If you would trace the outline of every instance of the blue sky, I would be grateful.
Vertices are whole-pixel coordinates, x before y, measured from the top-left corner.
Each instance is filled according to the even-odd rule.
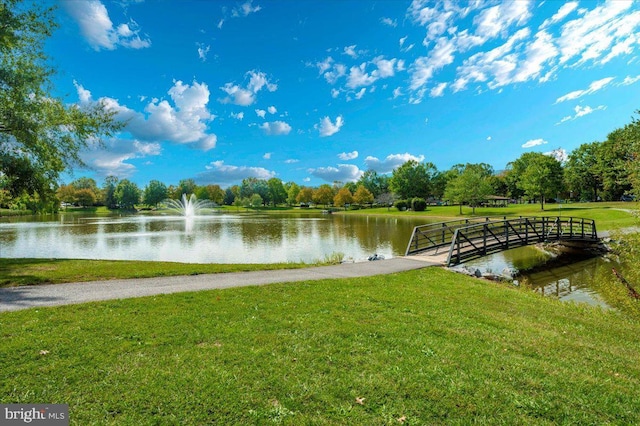
[[[250,176],[266,179],[274,177],[307,185],[356,180],[369,168],[385,174],[409,159],[432,162],[442,171],[458,163],[488,162],[498,171],[525,152],[570,151],[583,143],[604,140],[609,132],[627,123],[640,105],[640,2],[621,1],[462,1],[294,1],[60,0],[56,13],[60,26],[46,46],[58,73],[54,79],[56,94],[70,103],[102,102],[129,123],[121,133],[105,142],[105,149],[91,149],[82,154],[90,170],[77,170],[67,180],[83,176],[94,177],[100,184],[109,173],[145,186],[152,178],[171,184],[190,177],[200,184],[233,185]]]

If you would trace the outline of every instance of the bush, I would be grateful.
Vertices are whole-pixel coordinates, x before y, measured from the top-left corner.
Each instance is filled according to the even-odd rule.
[[[414,211],[425,211],[427,206],[427,203],[425,199],[415,197],[417,198],[413,198],[411,202],[413,212]]]
[[[399,211],[402,211],[407,209],[409,205],[407,201],[408,200],[399,200],[395,202],[394,205]]]

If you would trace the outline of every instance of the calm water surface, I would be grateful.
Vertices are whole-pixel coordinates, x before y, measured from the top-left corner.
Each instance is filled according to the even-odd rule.
[[[382,217],[360,217],[344,215],[326,215],[310,213],[278,215],[274,214],[237,215],[222,213],[191,218],[164,216],[131,215],[127,216],[94,216],[63,213],[46,219],[38,218],[26,223],[23,218],[0,221],[0,257],[68,258],[171,261],[194,263],[251,263],[312,262],[325,259],[335,253],[341,253],[348,259],[360,262],[376,252],[388,258],[403,255],[414,226],[426,222]]]
[[[594,257],[582,260],[574,259],[560,264],[553,261],[553,256],[532,246],[527,246],[499,253],[467,263],[468,266],[473,266],[482,270],[500,274],[504,268],[514,268],[520,271],[535,268],[535,272],[523,273],[521,279],[536,291],[542,294],[564,300],[601,306],[605,308],[609,307],[599,296],[594,289],[596,286],[594,281],[600,268],[611,268],[611,264],[599,257]],[[548,263],[550,267],[539,267]]]

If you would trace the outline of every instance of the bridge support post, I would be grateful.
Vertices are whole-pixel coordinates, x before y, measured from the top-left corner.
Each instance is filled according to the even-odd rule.
[[[486,249],[487,245],[487,227],[486,223],[483,227],[483,245],[482,254],[485,255],[486,255],[487,251]]]
[[[505,246],[506,249],[509,249],[509,224],[505,217],[503,224],[504,228]]]

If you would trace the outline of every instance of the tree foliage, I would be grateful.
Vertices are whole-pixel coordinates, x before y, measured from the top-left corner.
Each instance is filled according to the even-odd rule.
[[[410,199],[415,197],[428,198],[431,193],[431,180],[437,171],[436,167],[431,163],[420,163],[414,160],[409,160],[394,170],[391,178],[389,182],[389,187],[400,199]]]
[[[168,198],[168,192],[167,188],[165,184],[157,180],[151,180],[144,190],[143,197],[143,203],[149,206],[157,206],[159,203]]]
[[[321,205],[328,206],[333,200],[334,195],[331,186],[327,184],[323,184],[318,187],[313,193],[313,201],[317,204]]]
[[[314,201],[314,192],[313,188],[309,187],[302,187],[296,197],[297,202],[300,203],[309,204]]]
[[[287,197],[287,193],[281,180],[275,177],[267,180],[268,193],[270,202],[272,203],[274,207],[278,204],[286,203]]]
[[[106,177],[102,187],[103,199],[104,204],[109,208],[112,209],[116,207],[118,203],[115,194],[116,189],[118,182],[118,177],[110,175]]]
[[[389,183],[390,177],[386,175],[379,175],[376,171],[372,170],[367,170],[361,176],[357,183],[358,186],[362,186],[368,190],[374,197],[374,199],[380,195],[389,192]]]
[[[352,203],[354,199],[352,194],[349,188],[346,186],[338,190],[337,194],[333,197],[333,202],[335,206],[342,207]]]
[[[135,204],[139,202],[140,196],[140,191],[136,184],[132,182],[127,179],[122,179],[118,184],[115,193],[116,198],[119,204],[119,207],[123,209],[135,209]]]
[[[57,26],[53,18],[53,9],[44,7],[36,3],[26,5],[18,0],[4,0],[0,6],[0,185],[14,195],[22,193],[38,193],[41,198],[51,197],[61,172],[69,168],[83,164],[80,154],[82,150],[104,137],[109,137],[122,127],[122,123],[117,123],[113,120],[115,112],[108,112],[100,102],[85,106],[69,105],[51,95],[52,89],[51,78],[56,71],[48,64],[48,59],[44,52],[44,43]]]
[[[483,164],[467,164],[466,166],[455,169],[458,174],[453,178],[449,180],[445,189],[444,198],[460,204],[460,213],[462,213],[462,207],[463,203],[469,204],[472,208],[472,213],[475,214],[475,208],[492,193],[492,188],[489,182],[489,178],[491,174],[490,168]]]
[[[286,186],[288,187],[287,190],[287,200],[286,200],[288,205],[293,205],[297,202],[300,202],[297,200],[298,194],[299,194],[301,190],[300,186],[293,182],[289,182]]]
[[[263,179],[259,179],[254,177],[249,177],[242,180],[240,187],[240,194],[239,194],[241,198],[251,198],[255,194],[259,195],[264,203],[270,203],[269,188],[267,181]]]
[[[565,178],[568,188],[572,193],[581,198],[584,197],[594,201],[598,199],[599,193],[603,188],[603,172],[602,168],[603,164],[602,159],[600,154],[603,150],[602,143],[595,142],[581,145],[570,153],[565,168]]]
[[[510,167],[510,174],[518,187],[532,200],[539,200],[541,209],[544,210],[545,199],[555,197],[564,190],[563,173],[563,169],[561,163],[553,157],[540,153],[532,152],[524,154],[513,162],[509,163]]]
[[[359,185],[356,190],[353,196],[355,202],[359,204],[369,204],[373,203],[374,199],[374,195],[363,185]]]

